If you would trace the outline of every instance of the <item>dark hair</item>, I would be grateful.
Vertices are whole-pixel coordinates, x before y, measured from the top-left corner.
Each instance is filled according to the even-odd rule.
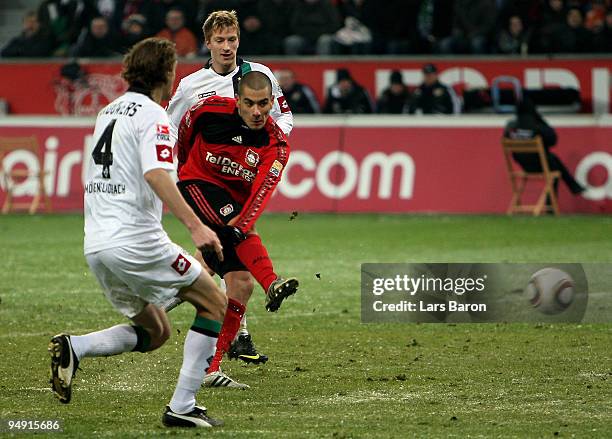
[[[395,70],[391,73],[390,78],[390,83],[393,84],[403,84],[402,72]]]
[[[166,83],[168,79],[168,73],[171,72],[177,59],[175,44],[169,40],[158,38],[148,38],[135,44],[123,58],[123,66],[122,77],[127,81],[130,86],[135,86],[148,90],[152,90],[157,87]]]
[[[523,97],[517,102],[516,109],[516,115],[517,119],[523,121],[528,120],[543,121],[542,117],[539,113],[533,101],[527,96],[523,95]]]
[[[241,77],[238,93],[238,95],[242,95],[244,87],[248,87],[254,90],[261,90],[267,88],[270,90],[270,94],[272,94],[272,84],[270,78],[265,74],[261,72],[257,71],[250,71]]]
[[[343,80],[351,80],[352,82],[352,78],[350,72],[347,68],[341,68],[337,70],[336,74],[336,78],[337,82],[339,82]]]

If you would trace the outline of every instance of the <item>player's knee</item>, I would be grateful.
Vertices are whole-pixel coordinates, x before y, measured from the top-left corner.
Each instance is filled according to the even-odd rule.
[[[227,297],[219,288],[211,295],[211,299],[212,305],[210,311],[212,319],[219,321],[223,321],[227,307],[228,302]]]
[[[232,274],[231,278],[226,278],[227,286],[227,291],[229,296],[236,299],[244,303],[246,303],[250,297],[253,291],[255,286],[253,278],[248,272],[237,272]]]

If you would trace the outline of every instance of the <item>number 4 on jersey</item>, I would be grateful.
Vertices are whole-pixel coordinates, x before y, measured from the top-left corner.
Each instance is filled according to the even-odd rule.
[[[102,173],[102,178],[106,179],[110,179],[110,167],[113,163],[113,156],[111,150],[113,132],[116,121],[114,118],[105,129],[97,143],[92,153],[92,156],[95,164],[103,166]]]

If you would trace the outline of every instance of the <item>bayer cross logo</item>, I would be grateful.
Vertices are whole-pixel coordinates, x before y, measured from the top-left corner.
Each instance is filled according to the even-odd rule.
[[[248,165],[252,167],[258,166],[257,165],[259,161],[259,154],[255,152],[251,149],[248,149],[246,153],[245,160]]]
[[[179,254],[176,259],[172,265],[172,268],[180,274],[180,275],[184,275],[189,269],[191,265],[191,264],[183,255]]]

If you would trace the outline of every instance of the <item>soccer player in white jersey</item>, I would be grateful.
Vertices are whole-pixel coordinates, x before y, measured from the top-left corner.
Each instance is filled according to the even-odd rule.
[[[174,44],[164,39],[150,38],[135,45],[125,57],[122,75],[130,86],[127,92],[99,112],[94,133],[95,146],[87,167],[84,199],[85,207],[85,228],[84,251],[86,259],[108,299],[115,309],[131,320],[132,325],[123,324],[84,335],[59,334],[51,339],[49,346],[51,357],[51,388],[62,403],[70,403],[73,378],[79,364],[85,357],[108,356],[131,351],[147,352],[158,348],[170,337],[171,329],[167,315],[159,306],[176,295],[196,308],[195,320],[185,339],[183,361],[175,391],[162,417],[163,425],[185,427],[211,427],[222,423],[207,416],[206,409],[197,405],[195,397],[203,379],[208,358],[212,358],[228,301],[209,275],[196,260],[171,241],[161,225],[162,203],[186,226],[196,247],[215,251],[222,258],[222,247],[216,234],[202,223],[182,197],[169,173],[174,168],[168,116],[159,103],[170,96],[175,76],[176,54]]]
[[[210,51],[211,57],[204,67],[181,80],[167,108],[171,124],[171,136],[176,140],[178,127],[185,113],[198,102],[211,96],[234,97],[238,94],[238,85],[241,77],[250,71],[261,71],[271,80],[274,101],[270,115],[285,134],[289,135],[293,126],[293,116],[279,84],[271,70],[263,64],[246,61],[236,57],[239,45],[240,31],[236,12],[222,10],[211,13],[204,22],[203,31],[206,45]],[[249,363],[259,364],[267,361],[268,357],[257,352],[246,326],[246,314],[242,319],[239,331],[228,353],[231,358],[236,358]],[[227,290],[227,296],[246,304],[253,291],[245,286],[244,291]],[[177,305],[178,299],[166,304],[166,310]],[[196,257],[203,263],[199,251]]]

